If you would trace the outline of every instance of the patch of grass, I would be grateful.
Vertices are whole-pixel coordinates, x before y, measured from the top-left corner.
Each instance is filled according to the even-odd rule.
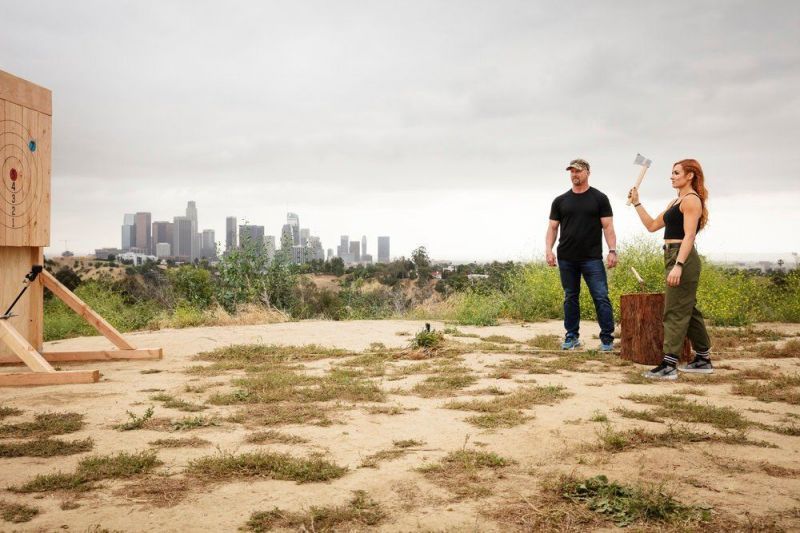
[[[206,417],[199,415],[200,416],[186,417],[172,421],[170,425],[173,431],[178,431],[191,430],[205,427],[218,426],[219,424],[215,419]]]
[[[496,386],[491,386],[486,388],[469,391],[471,395],[481,395],[504,396],[510,394],[511,392],[500,388]]]
[[[624,431],[617,431],[610,425],[606,425],[603,430],[597,431],[597,443],[591,448],[595,450],[616,453],[634,449],[658,447],[677,447],[681,445],[699,442],[715,442],[736,445],[747,445],[765,447],[776,447],[770,443],[750,440],[743,432],[727,433],[721,435],[704,432],[695,432],[684,426],[669,426],[664,432],[652,432],[639,427]]]
[[[394,416],[403,414],[408,411],[417,410],[417,408],[405,408],[401,406],[397,405],[391,406],[371,406],[367,408],[367,412],[374,415],[379,414]]]
[[[470,373],[453,371],[452,373],[446,373],[439,375],[430,376],[421,382],[415,385],[411,390],[414,394],[424,397],[451,396],[455,391],[468,387],[477,381],[476,377]]]
[[[485,337],[480,337],[481,340],[486,342],[504,344],[517,344],[522,342],[508,336],[502,335],[490,335]]]
[[[171,507],[181,502],[188,493],[191,488],[187,479],[157,475],[149,477],[128,485],[114,493],[118,495],[157,507]]]
[[[543,350],[561,350],[561,338],[556,335],[537,335],[525,343],[529,346]]]
[[[768,429],[771,431],[781,434],[791,436],[800,436],[800,426],[793,424],[790,425],[776,426],[770,426]]]
[[[247,422],[261,426],[275,426],[293,424],[329,426],[335,422],[330,415],[334,408],[326,405],[314,404],[305,404],[289,402],[279,402],[281,403],[249,405],[232,416],[229,420],[238,423]]]
[[[0,420],[1,420],[7,417],[20,415],[24,412],[21,410],[16,408],[5,406],[0,406]]]
[[[455,494],[459,498],[473,497],[474,498],[491,495],[492,473],[513,464],[513,460],[507,459],[492,452],[488,452],[463,449],[450,453],[438,462],[421,466],[417,470],[425,475],[431,481],[444,487]]]
[[[433,329],[423,329],[416,334],[412,339],[410,343],[411,349],[420,349],[425,351],[434,352],[441,348],[445,341],[444,334]]]
[[[178,399],[171,395],[164,393],[158,393],[150,397],[150,400],[162,402],[163,407],[174,409],[186,412],[199,412],[208,408],[205,406],[191,403],[181,399]]]
[[[394,440],[393,445],[394,447],[403,449],[421,446],[427,443],[426,442],[413,439],[404,439],[402,440]]]
[[[388,450],[382,450],[366,457],[362,461],[360,467],[363,468],[378,468],[379,462],[383,461],[396,459],[402,456],[406,453],[406,449],[390,449]]]
[[[81,430],[85,425],[82,414],[67,412],[61,413],[46,413],[36,414],[33,422],[21,422],[13,424],[6,424],[0,425],[0,439],[5,438],[30,438],[35,437],[40,438],[71,433]]]
[[[301,444],[310,442],[306,439],[301,437],[272,430],[251,433],[245,439],[246,442],[254,444],[276,443],[287,444]]]
[[[660,485],[644,486],[627,486],[612,482],[603,474],[583,480],[572,477],[562,477],[557,490],[563,497],[573,502],[585,504],[589,510],[604,515],[618,526],[623,527],[636,523],[678,523],[682,525],[692,522],[707,522],[712,518],[709,510],[683,505],[664,491],[664,487]]]
[[[192,437],[190,438],[174,438],[158,439],[147,443],[151,446],[162,448],[180,448],[187,447],[191,448],[202,447],[211,445],[211,442],[197,437]]]
[[[145,375],[150,374],[160,373],[164,371],[163,370],[157,369],[144,369],[146,370],[141,370],[140,373],[141,374]]]
[[[496,367],[501,370],[523,370],[530,374],[556,374],[562,371],[575,372],[604,372],[609,370],[613,367],[623,367],[633,364],[614,355],[592,351],[585,352],[567,352],[556,357],[546,358],[539,357],[535,358],[526,357],[504,361]]]
[[[735,409],[728,407],[721,407],[689,401],[682,397],[668,394],[656,395],[647,395],[635,394],[622,398],[632,401],[657,406],[653,413],[657,417],[665,417],[692,423],[708,423],[720,429],[733,429],[742,430],[753,425],[753,422],[744,417]]]
[[[448,327],[443,330],[443,333],[451,335],[455,337],[470,338],[479,338],[480,336],[476,334],[472,333],[465,333],[454,327]]]
[[[785,358],[800,357],[800,339],[790,339],[781,346],[779,347],[773,344],[768,344],[756,345],[755,350],[757,355],[762,358]]]
[[[731,390],[733,394],[753,397],[760,401],[769,403],[778,401],[788,403],[794,405],[800,405],[800,374],[792,375],[781,375],[764,382],[751,383],[747,382],[734,384]]]
[[[307,458],[299,458],[291,455],[264,451],[259,451],[237,455],[226,453],[203,457],[190,461],[186,471],[188,475],[207,481],[224,481],[234,479],[247,479],[258,478],[295,481],[301,483],[325,481],[342,477],[347,471],[346,467],[339,466],[318,456],[311,456]]]
[[[142,429],[145,425],[153,416],[154,412],[154,408],[150,405],[141,416],[137,415],[130,411],[126,411],[129,418],[129,421],[115,425],[114,428],[120,431],[129,431]]]
[[[657,423],[663,423],[663,419],[658,417],[650,410],[639,411],[637,410],[633,410],[623,407],[618,407],[613,409],[614,412],[625,418],[635,419]]]
[[[486,413],[497,413],[509,409],[528,409],[535,405],[552,405],[573,395],[561,385],[547,385],[521,388],[508,395],[485,400],[451,401],[445,404],[444,407],[450,409],[476,411]]]
[[[596,410],[589,419],[589,421],[594,422],[608,422],[608,418],[606,414]]]
[[[292,529],[298,531],[348,531],[359,526],[377,526],[385,519],[387,515],[378,502],[371,499],[365,491],[354,491],[354,496],[347,504],[342,506],[318,507],[313,506],[305,513],[283,511],[277,508],[270,511],[253,513],[243,529],[256,533],[263,533],[278,528]]]
[[[92,482],[105,479],[120,478],[127,478],[146,473],[162,463],[151,450],[134,453],[121,452],[113,455],[96,455],[85,458],[79,462],[75,471],[71,473],[59,473],[38,475],[21,486],[9,488],[14,492],[26,493],[37,492],[49,492],[59,490],[88,490]]]
[[[532,417],[524,414],[522,411],[515,409],[505,409],[498,412],[494,412],[470,416],[464,420],[474,426],[485,429],[494,429],[502,427],[508,428],[523,424],[526,421],[531,419]]]
[[[652,384],[653,382],[647,378],[644,377],[641,372],[635,371],[630,371],[623,374],[622,382],[628,384],[632,384],[643,385]]]
[[[7,522],[16,523],[23,523],[31,520],[40,513],[38,508],[29,506],[22,504],[13,503],[2,500],[0,500],[0,517]]]
[[[351,351],[334,348],[329,348],[317,345],[289,346],[254,344],[229,346],[198,354],[194,359],[200,361],[205,361],[213,363],[208,366],[193,367],[188,370],[190,373],[212,375],[231,370],[241,370],[256,371],[265,370],[276,364],[284,364],[293,362],[310,361],[331,358],[337,358],[357,354]]]
[[[90,451],[93,447],[94,442],[90,437],[82,440],[66,441],[58,439],[44,438],[38,438],[34,440],[9,443],[0,443],[0,457],[12,458],[13,457],[43,457],[66,456]]]
[[[674,392],[674,394],[679,395],[687,395],[702,396],[706,396],[706,390],[696,387],[684,387],[686,388],[679,389]]]

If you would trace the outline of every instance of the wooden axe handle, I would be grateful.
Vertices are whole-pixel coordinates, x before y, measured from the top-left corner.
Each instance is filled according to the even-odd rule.
[[[643,165],[638,176],[636,183],[634,187],[638,190],[638,189],[642,182],[645,174],[647,170],[649,167]],[[630,198],[629,198],[626,204],[628,206],[632,204],[632,202]]]

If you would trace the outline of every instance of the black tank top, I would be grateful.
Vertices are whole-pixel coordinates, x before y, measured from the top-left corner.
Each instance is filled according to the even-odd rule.
[[[663,219],[665,224],[664,239],[683,239],[685,235],[684,228],[684,216],[679,207],[682,199],[674,204],[664,212]],[[700,222],[698,219],[697,232],[700,228]],[[690,194],[700,197],[695,193],[688,193],[687,196]]]

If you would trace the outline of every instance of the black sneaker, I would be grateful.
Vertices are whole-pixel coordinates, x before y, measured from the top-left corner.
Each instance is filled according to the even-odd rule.
[[[693,360],[685,366],[680,368],[680,371],[688,373],[709,374],[713,374],[713,367],[711,361],[707,359],[697,356]]]
[[[678,375],[677,368],[664,362],[658,365],[658,366],[643,374],[645,378],[657,380],[677,380]]]

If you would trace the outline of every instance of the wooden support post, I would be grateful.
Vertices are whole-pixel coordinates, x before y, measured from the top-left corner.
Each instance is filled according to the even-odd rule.
[[[45,270],[40,275],[43,284],[47,288],[75,312],[81,316],[101,334],[108,339],[121,350],[133,350],[136,348],[128,343],[117,330],[73,293],[58,281],[52,274]]]
[[[34,372],[44,372],[51,373],[56,371],[29,342],[5,319],[0,319],[0,341],[3,341],[14,353],[23,362]]]

